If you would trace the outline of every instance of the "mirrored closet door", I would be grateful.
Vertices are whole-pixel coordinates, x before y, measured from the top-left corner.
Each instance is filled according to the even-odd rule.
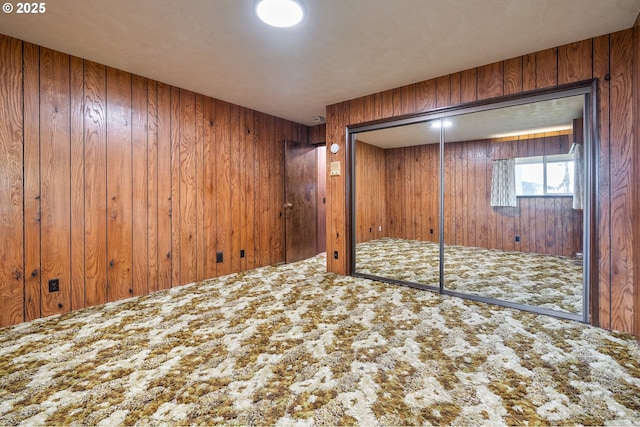
[[[439,207],[439,181],[440,131],[429,121],[359,133],[355,140],[355,175],[354,179],[356,212],[355,221],[355,264],[357,273],[388,279],[401,283],[408,283],[439,290],[440,286]]]
[[[588,322],[588,250],[590,239],[586,231],[591,215],[591,127],[594,122],[590,105],[591,86],[490,104],[439,112],[385,124],[377,124],[350,129],[352,171],[353,274],[431,290],[481,301]]]

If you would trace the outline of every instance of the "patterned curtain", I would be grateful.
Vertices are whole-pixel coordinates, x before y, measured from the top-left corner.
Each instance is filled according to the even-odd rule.
[[[575,158],[574,167],[574,178],[573,201],[573,209],[580,210],[584,208],[584,149],[582,143],[575,144],[574,154]]]
[[[515,178],[515,159],[498,159],[493,161],[492,170],[491,198],[490,205],[496,207],[513,207],[517,206]]]

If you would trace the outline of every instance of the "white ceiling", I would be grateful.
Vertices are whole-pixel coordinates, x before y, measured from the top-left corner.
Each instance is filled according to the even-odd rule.
[[[324,115],[326,105],[505,59],[632,27],[640,11],[640,0],[300,0],[306,12],[304,23],[291,29],[277,29],[262,24],[254,14],[255,0],[51,0],[46,3],[46,13],[39,15],[0,14],[1,33],[297,122],[313,126],[312,116]]]

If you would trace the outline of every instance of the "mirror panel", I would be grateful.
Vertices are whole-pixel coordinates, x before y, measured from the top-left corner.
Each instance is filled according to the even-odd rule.
[[[590,129],[583,123],[596,123],[588,107],[591,87],[518,100],[406,119],[389,125],[375,125],[350,133],[353,161],[353,274],[426,289],[486,302],[586,321],[588,262],[583,255],[590,239],[584,233],[589,215],[589,171]]]
[[[576,177],[576,141],[581,147],[584,95],[575,96],[479,112],[451,117],[452,126],[445,130],[445,208],[444,289],[457,293],[580,315],[583,310],[583,273],[582,269],[583,213],[581,206],[574,207],[574,193]]]
[[[413,283],[436,289],[440,286],[439,261],[440,251],[438,242],[439,214],[438,204],[439,196],[439,149],[440,133],[429,121],[410,125],[361,133],[356,136],[355,149],[355,202],[356,206],[355,259],[355,271],[361,274],[386,278],[401,282]]]

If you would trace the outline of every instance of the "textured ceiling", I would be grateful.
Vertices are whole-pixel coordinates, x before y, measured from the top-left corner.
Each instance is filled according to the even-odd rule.
[[[640,12],[640,0],[300,0],[307,14],[301,25],[288,29],[271,28],[259,22],[254,12],[256,0],[55,0],[46,3],[47,11],[41,15],[0,14],[0,32],[21,39],[301,123],[312,125],[312,116],[324,114],[326,105],[411,83],[631,27]]]

